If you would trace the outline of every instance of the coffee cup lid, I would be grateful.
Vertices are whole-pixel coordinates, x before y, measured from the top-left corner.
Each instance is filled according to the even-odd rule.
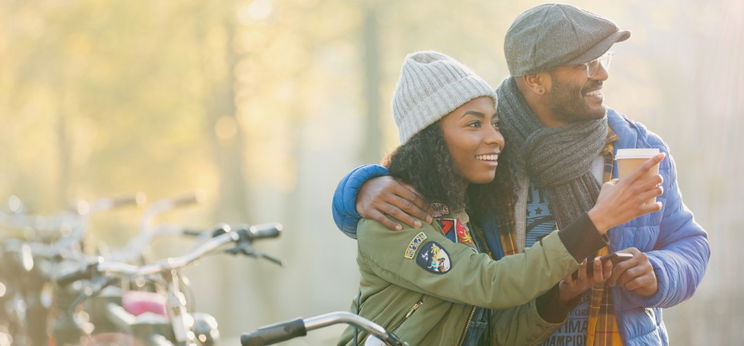
[[[659,148],[636,148],[634,149],[618,149],[615,158],[616,160],[623,159],[640,159],[638,158],[647,159],[653,157],[659,153]]]

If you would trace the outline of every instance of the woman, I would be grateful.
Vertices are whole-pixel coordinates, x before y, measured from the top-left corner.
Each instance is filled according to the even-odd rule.
[[[570,226],[550,234],[525,252],[494,261],[480,250],[485,238],[476,222],[470,222],[469,211],[477,221],[485,219],[493,210],[497,210],[500,227],[507,227],[514,219],[508,214],[511,192],[505,169],[495,181],[499,156],[505,144],[499,131],[495,105],[496,97],[489,85],[457,61],[439,52],[415,52],[406,57],[393,101],[393,114],[398,127],[401,145],[390,157],[386,165],[393,176],[411,185],[423,196],[436,216],[435,221],[420,228],[391,232],[374,220],[364,219],[357,226],[359,268],[361,273],[360,292],[352,307],[353,311],[374,321],[413,345],[531,344],[539,341],[560,325],[567,309],[563,306],[593,282],[601,282],[611,270],[611,264],[592,263],[596,275],[592,280],[581,270],[578,283],[567,278],[567,284],[551,289],[559,281],[579,268],[579,261],[603,246],[602,237],[610,227],[659,208],[630,203],[626,193],[614,185],[604,185],[596,206]],[[634,183],[644,191],[642,195],[651,197],[658,194],[654,181],[639,179],[639,172],[622,184]],[[345,331],[340,344],[362,343],[367,333],[350,328]],[[643,168],[648,169],[654,162],[648,161]]]

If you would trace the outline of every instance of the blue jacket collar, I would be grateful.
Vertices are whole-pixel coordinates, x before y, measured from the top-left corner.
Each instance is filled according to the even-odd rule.
[[[616,112],[614,109],[608,108],[607,112],[608,122],[609,125],[619,138],[615,145],[615,149],[622,148],[633,148],[637,145],[640,124],[634,122],[622,115]]]

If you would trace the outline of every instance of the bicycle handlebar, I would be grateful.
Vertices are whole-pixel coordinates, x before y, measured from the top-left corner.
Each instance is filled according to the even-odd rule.
[[[58,277],[55,281],[61,285],[66,285],[79,280],[89,279],[96,273],[106,273],[123,276],[138,277],[155,274],[166,271],[179,269],[188,265],[207,254],[216,250],[229,243],[235,243],[239,245],[246,245],[258,239],[278,237],[283,226],[277,223],[260,225],[244,227],[235,231],[230,231],[229,225],[221,225],[214,230],[208,232],[214,236],[183,256],[164,259],[155,263],[142,266],[136,266],[124,262],[112,261],[106,261],[100,258],[88,264],[82,269]],[[243,252],[247,255],[256,254],[248,252]]]
[[[300,318],[293,320],[262,327],[255,331],[241,335],[241,345],[248,346],[269,345],[288,340],[297,337],[306,335],[308,331],[340,323],[347,323],[363,329],[383,341],[386,345],[401,346],[407,346],[408,344],[400,340],[394,333],[386,331],[383,327],[365,318],[355,314],[347,312],[333,312],[304,319]]]
[[[139,192],[131,196],[126,196],[114,198],[110,199],[110,209],[129,206],[139,206],[143,205],[146,201],[146,197],[143,192]]]
[[[80,270],[70,273],[62,275],[56,279],[57,284],[61,286],[66,286],[74,282],[85,279],[89,278],[91,275],[90,271],[86,269],[87,270]]]
[[[97,268],[99,272],[111,273],[111,274],[137,277],[160,273],[166,271],[179,269],[197,260],[206,254],[213,251],[226,244],[240,240],[240,236],[235,232],[228,232],[211,239],[202,244],[190,252],[182,256],[162,260],[155,263],[142,266],[136,266],[120,262],[103,262],[99,264]]]
[[[141,266],[132,265],[127,263],[112,261],[108,262],[100,260],[87,265],[86,268],[58,277],[56,281],[61,285],[65,285],[79,280],[92,278],[95,273],[106,273],[116,275],[131,277],[139,277],[181,268],[195,261],[206,254],[228,243],[240,241],[240,236],[235,232],[228,232],[209,240],[185,255],[179,257],[167,258],[158,262]]]
[[[146,200],[146,195],[142,192],[138,192],[130,195],[115,197],[109,197],[97,199],[89,202],[84,200],[80,200],[69,206],[68,211],[75,213],[80,216],[85,217],[89,216],[92,214],[124,207],[133,206],[140,206],[144,204]]]
[[[170,202],[173,208],[175,208],[198,204],[202,198],[201,198],[200,194],[196,193],[192,193],[173,199]]]
[[[239,229],[238,232],[241,236],[241,240],[251,242],[260,239],[275,238],[279,236],[283,230],[283,226],[278,223],[267,223],[265,224],[256,225],[250,226],[244,226]]]
[[[248,346],[269,345],[288,340],[298,337],[307,335],[307,329],[305,322],[302,318],[262,327],[255,331],[254,332],[242,334],[240,340],[242,346]]]
[[[94,275],[97,265],[101,263],[102,259],[98,257],[96,260],[89,263],[83,268],[73,272],[61,275],[55,279],[58,285],[62,286],[66,286],[74,282],[85,279],[90,279]]]
[[[144,235],[149,233],[152,223],[156,216],[161,213],[174,209],[188,206],[199,203],[202,198],[199,193],[191,193],[178,197],[156,201],[147,208],[143,214],[140,226],[140,234]]]
[[[157,214],[170,210],[174,209],[188,206],[198,204],[202,198],[199,193],[193,192],[178,197],[167,199],[160,200],[155,202],[146,209],[145,213],[145,217],[153,217]]]
[[[213,238],[225,233],[229,232],[231,229],[229,225],[225,224],[220,224],[215,228],[211,230],[206,230],[184,229],[180,229],[173,233],[179,234],[184,236],[198,238]],[[158,231],[156,230],[153,235],[157,235]]]

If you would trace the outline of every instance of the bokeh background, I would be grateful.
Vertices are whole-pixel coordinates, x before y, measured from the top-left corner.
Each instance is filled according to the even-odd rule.
[[[165,214],[157,221],[206,228],[218,222],[243,223],[282,222],[286,227],[281,239],[257,245],[258,249],[284,259],[285,267],[245,258],[210,257],[187,270],[198,309],[216,315],[227,343],[235,343],[239,334],[276,321],[348,308],[357,286],[354,242],[335,229],[330,212],[331,195],[340,177],[362,163],[377,162],[398,144],[389,104],[403,56],[414,50],[435,49],[456,57],[495,85],[508,75],[502,51],[504,33],[515,17],[538,1],[288,0],[185,0],[179,1],[1,0],[0,13],[0,199],[17,195],[32,213],[53,213],[73,201],[145,191],[150,202],[199,190],[205,197],[201,205]],[[713,255],[705,278],[694,298],[664,312],[673,345],[739,345],[744,337],[744,300],[740,229],[744,228],[741,139],[744,128],[744,2],[736,0],[687,1],[669,0],[584,1],[570,3],[605,16],[633,33],[630,40],[617,45],[605,91],[606,103],[660,134],[670,146],[679,170],[679,183],[686,203],[709,233]],[[130,209],[97,215],[87,237],[93,242],[118,248],[135,235],[143,209]],[[179,255],[191,242],[165,236],[151,246],[159,256]],[[288,344],[330,344],[342,328],[329,328]]]

